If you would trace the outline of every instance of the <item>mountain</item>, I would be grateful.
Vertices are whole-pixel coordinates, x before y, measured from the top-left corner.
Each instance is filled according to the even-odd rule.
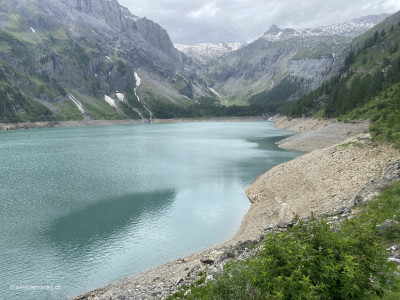
[[[193,46],[173,45],[165,29],[148,19],[137,17],[115,0],[76,0],[70,1],[48,0],[0,0],[0,122],[103,119],[140,119],[144,122],[153,118],[253,115],[265,112],[272,113],[287,100],[299,97],[339,71],[348,52],[347,48],[353,38],[386,17],[385,15],[361,18],[342,24],[303,30],[283,29],[274,26],[261,37],[251,44],[239,43],[201,44]],[[234,106],[235,103],[252,105],[244,107]]]
[[[119,4],[117,0],[76,0],[72,1],[44,0],[0,0],[0,71],[1,77],[0,92],[6,99],[0,106],[0,121],[84,119],[152,118],[151,107],[160,102],[170,102],[188,106],[205,89],[201,83],[196,88],[195,77],[188,79],[184,72],[184,57],[173,45],[165,29],[148,19],[135,16]],[[34,110],[42,111],[39,116]]]
[[[235,51],[244,47],[247,45],[245,42],[236,43],[222,42],[217,44],[207,43],[202,43],[192,46],[177,44],[173,45],[179,50],[189,57],[194,58],[197,63],[204,64],[210,63],[213,61],[217,61],[223,56],[230,52]]]
[[[234,51],[229,52],[219,59],[217,64],[211,62],[208,68],[203,70],[201,75],[208,85],[218,92],[226,104],[239,103],[247,103],[252,97],[261,98],[286,78],[286,83],[292,81],[297,85],[300,80],[303,92],[318,87],[323,81],[337,72],[342,62],[345,49],[350,45],[353,38],[385,19],[388,15],[362,17],[345,23],[306,29],[292,29],[288,28],[282,29],[274,25],[262,36],[255,41]],[[194,55],[187,52],[187,54],[197,58],[198,53]]]
[[[319,88],[288,106],[284,111],[293,116],[312,115],[354,120],[361,119],[370,119],[371,123],[370,131],[376,140],[386,140],[396,143],[400,148],[400,11],[355,39],[350,46],[341,68],[338,73],[329,80],[324,82]]]
[[[360,35],[382,21],[384,19],[390,15],[382,14],[384,15],[374,15],[358,18],[342,23],[325,26],[320,26],[315,28],[297,29],[289,29],[291,28],[281,29],[277,25],[272,25],[271,28],[261,37],[272,42],[276,41],[280,41],[290,39],[295,37],[322,36],[337,36],[354,38]]]

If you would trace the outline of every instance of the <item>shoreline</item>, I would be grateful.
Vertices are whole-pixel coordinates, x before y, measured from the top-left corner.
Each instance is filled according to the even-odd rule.
[[[234,257],[238,257],[248,250],[249,246],[259,243],[271,228],[286,228],[295,215],[305,219],[313,212],[317,215],[334,215],[350,209],[354,204],[353,198],[366,184],[379,178],[386,166],[400,157],[400,152],[387,145],[373,147],[369,145],[368,123],[350,124],[341,123],[334,120],[294,119],[281,117],[272,119],[275,127],[299,133],[280,142],[280,147],[298,147],[304,151],[304,140],[310,150],[301,156],[285,163],[276,166],[259,177],[245,192],[252,204],[244,217],[237,233],[226,242],[126,278],[80,296],[74,299],[109,299],[120,296],[124,299],[163,299],[184,284],[189,284],[197,280],[199,272],[217,272],[223,262]]]
[[[40,129],[49,128],[72,127],[99,126],[125,125],[132,124],[142,124],[142,121],[138,119],[127,119],[125,120],[92,120],[70,121],[55,121],[33,122],[2,123],[0,123],[0,131],[18,130],[25,129]],[[188,118],[166,119],[154,119],[152,123],[156,124],[171,123],[203,122],[243,122],[262,121],[266,119],[262,117],[213,117],[211,118]],[[151,124],[149,123],[143,123],[146,124]]]

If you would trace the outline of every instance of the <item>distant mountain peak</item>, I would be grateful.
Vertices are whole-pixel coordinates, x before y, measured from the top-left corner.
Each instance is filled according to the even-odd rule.
[[[262,38],[272,42],[282,40],[286,40],[291,38],[309,36],[327,36],[338,35],[348,37],[355,37],[361,34],[387,18],[390,15],[384,14],[379,15],[372,15],[354,19],[353,20],[341,23],[324,26],[320,26],[313,28],[295,29],[287,28],[281,29],[276,24],[272,25],[268,31],[263,34]]]
[[[193,57],[197,59],[201,62],[204,62],[210,59],[216,59],[221,57],[226,54],[237,50],[247,45],[245,42],[231,43],[233,42],[221,42],[217,44],[209,43],[202,43],[195,45],[191,46],[179,44],[174,44],[175,48],[189,56]]]
[[[269,29],[267,32],[268,33],[276,33],[280,31],[280,28],[275,24],[273,24]]]

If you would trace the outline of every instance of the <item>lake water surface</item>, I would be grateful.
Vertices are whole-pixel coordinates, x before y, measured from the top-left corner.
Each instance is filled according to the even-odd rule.
[[[116,280],[228,240],[237,230],[250,204],[243,190],[268,168],[296,157],[299,153],[279,150],[274,143],[289,135],[289,132],[276,129],[267,122],[244,122],[236,123],[202,122],[188,123],[65,128],[0,132],[0,299],[68,299]]]

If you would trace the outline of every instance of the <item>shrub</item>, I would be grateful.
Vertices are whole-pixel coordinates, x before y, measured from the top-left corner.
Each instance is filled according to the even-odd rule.
[[[380,245],[375,223],[362,223],[357,219],[347,221],[340,229],[332,229],[326,221],[313,219],[307,224],[301,223],[285,233],[273,233],[268,236],[263,247],[254,259],[250,259],[243,261],[232,261],[226,265],[222,274],[213,281],[201,287],[192,287],[191,292],[185,298],[192,299],[335,299],[362,299],[371,295],[382,296],[388,292],[394,278],[395,265],[388,262],[385,249]],[[177,293],[174,298],[180,298]]]
[[[264,248],[260,253],[258,259],[250,262],[253,272],[251,280],[251,284],[259,289],[266,299],[344,299],[355,298],[360,299],[369,294],[382,295],[387,291],[387,287],[393,276],[394,269],[392,264],[388,263],[385,250],[379,245],[376,233],[376,226],[370,224],[366,226],[360,226],[360,222],[353,220],[347,222],[340,231],[331,230],[327,222],[314,219],[308,225],[300,224],[287,233],[269,236]]]

